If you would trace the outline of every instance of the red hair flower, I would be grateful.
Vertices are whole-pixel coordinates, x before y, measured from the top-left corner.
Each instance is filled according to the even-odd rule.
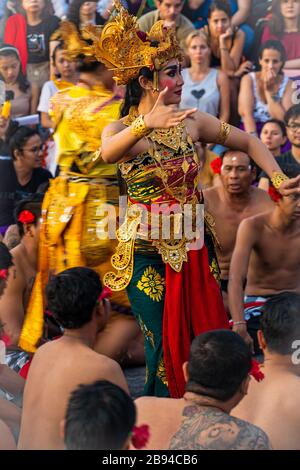
[[[147,40],[147,34],[144,32],[140,30],[139,29],[136,33],[140,40],[144,42],[148,41]]]
[[[144,448],[149,440],[150,435],[149,426],[145,424],[145,425],[138,426],[134,426],[132,433],[131,440],[132,444],[135,448],[136,449],[140,449]]]
[[[258,362],[254,359],[252,359],[251,369],[249,373],[255,380],[259,382],[264,379],[265,376],[264,375],[262,371],[260,370],[260,366]]]
[[[221,168],[223,163],[221,158],[219,157],[215,159],[210,163],[210,165],[215,175],[216,174],[220,174],[221,172]]]
[[[272,186],[270,186],[268,190],[268,192],[271,198],[274,202],[278,202],[282,197],[280,193]]]
[[[8,269],[1,269],[0,272],[0,279],[7,280],[8,274]]]
[[[35,216],[31,211],[27,210],[23,210],[19,215],[18,217],[18,221],[24,224],[30,224],[34,222],[35,220]]]
[[[98,298],[98,302],[102,301],[103,299],[108,298],[112,296],[112,290],[108,287],[105,286],[102,291]]]

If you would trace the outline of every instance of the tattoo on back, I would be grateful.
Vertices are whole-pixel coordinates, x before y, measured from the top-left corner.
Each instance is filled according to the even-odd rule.
[[[271,449],[270,441],[264,431],[253,425],[237,418],[231,416],[215,408],[207,407],[201,407],[197,405],[184,407],[183,414],[183,421],[178,431],[171,437],[169,449],[190,450],[245,450],[243,449],[256,450]]]

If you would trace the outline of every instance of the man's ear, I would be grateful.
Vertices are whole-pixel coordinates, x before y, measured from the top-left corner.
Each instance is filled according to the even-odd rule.
[[[262,330],[258,330],[257,335],[257,337],[259,345],[262,350],[265,350],[267,346],[266,343]]]
[[[15,160],[19,159],[22,155],[22,152],[20,150],[16,149],[13,151],[13,155]]]
[[[187,383],[189,379],[188,364],[188,362],[184,362],[184,364],[182,366],[183,373],[186,384]]]

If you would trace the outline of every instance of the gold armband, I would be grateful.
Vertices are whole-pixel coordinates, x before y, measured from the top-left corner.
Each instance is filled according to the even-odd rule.
[[[230,134],[231,128],[230,124],[227,123],[223,121],[220,121],[220,129],[219,134],[215,142],[217,144],[224,145],[225,142],[229,134]]]
[[[142,115],[140,115],[133,121],[130,127],[130,130],[133,135],[139,138],[141,138],[145,136],[151,132],[151,129],[147,128],[144,121],[144,116]]]
[[[271,179],[271,181],[275,189],[279,189],[282,183],[287,180],[289,179],[284,173],[280,172],[273,172]]]

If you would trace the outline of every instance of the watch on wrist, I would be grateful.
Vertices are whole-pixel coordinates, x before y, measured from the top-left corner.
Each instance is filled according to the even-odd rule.
[[[271,96],[272,100],[276,102],[280,102],[281,100],[280,96],[276,94],[272,94]]]

